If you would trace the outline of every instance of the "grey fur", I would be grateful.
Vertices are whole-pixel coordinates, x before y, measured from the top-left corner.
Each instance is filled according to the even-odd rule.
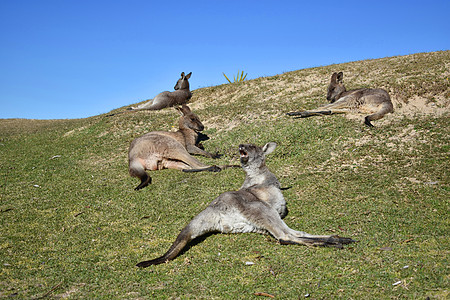
[[[183,105],[177,108],[182,115],[179,120],[179,130],[175,132],[169,132],[159,131],[151,132],[137,138],[131,142],[128,155],[129,161],[129,172],[131,176],[141,178],[141,183],[134,189],[139,190],[151,183],[151,177],[147,174],[146,170],[159,170],[167,168],[180,170],[187,169],[199,169],[211,171],[221,171],[218,167],[205,165],[191,155],[192,154],[200,155],[212,158],[217,156],[199,148],[197,142],[198,132],[203,130],[204,126],[196,114],[192,113],[190,109],[187,105]]]
[[[354,242],[352,239],[335,236],[316,236],[289,228],[282,219],[287,213],[286,202],[280,190],[280,184],[275,175],[269,171],[265,163],[265,157],[275,149],[276,144],[272,142],[262,147],[249,144],[239,146],[240,159],[242,167],[246,173],[246,177],[242,186],[238,191],[225,192],[212,201],[206,209],[201,212],[182,230],[169,250],[161,257],[151,260],[141,262],[136,265],[142,268],[163,263],[175,258],[190,241],[205,234],[214,232],[229,233],[240,233],[253,232],[271,235],[283,244],[299,244],[313,246],[331,246],[341,248],[343,244]]]
[[[389,95],[385,89],[372,89],[366,88],[347,91],[343,83],[343,72],[338,73],[333,73],[331,79],[327,92],[327,99],[331,103],[310,111],[290,112],[286,114],[292,116],[297,116],[301,118],[317,115],[327,115],[339,113],[357,112],[363,114],[370,114],[365,117],[365,124],[373,128],[371,121],[377,120],[382,118],[387,114],[393,112],[393,105]]]
[[[168,107],[185,104],[189,101],[192,96],[190,89],[188,80],[191,76],[192,72],[186,75],[183,71],[180,78],[177,82],[174,88],[175,90],[174,92],[164,91],[159,94],[152,100],[146,102],[136,107],[131,107],[130,110],[159,110]]]

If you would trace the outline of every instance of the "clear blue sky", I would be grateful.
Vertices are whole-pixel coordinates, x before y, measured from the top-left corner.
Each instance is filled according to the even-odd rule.
[[[203,1],[83,0],[0,0],[0,118],[34,118],[38,119],[81,118],[97,115],[127,105],[152,98],[161,91],[172,90],[181,72],[192,72],[191,89],[227,83],[221,72],[231,76],[239,70],[247,71],[249,79],[305,68],[366,59],[450,49],[450,0],[406,1],[385,0],[373,1],[285,1],[207,0]]]

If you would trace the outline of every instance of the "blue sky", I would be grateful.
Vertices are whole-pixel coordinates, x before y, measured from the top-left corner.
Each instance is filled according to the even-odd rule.
[[[450,1],[394,1],[299,1],[248,1],[242,0],[210,1],[78,0],[0,0],[0,118],[33,118],[38,119],[83,118],[108,112],[113,109],[152,98],[161,91],[172,90],[181,72],[193,72],[190,82],[191,90],[227,83],[222,73],[232,76],[242,69],[248,74],[248,79],[279,74],[288,71],[359,60],[450,49]]]

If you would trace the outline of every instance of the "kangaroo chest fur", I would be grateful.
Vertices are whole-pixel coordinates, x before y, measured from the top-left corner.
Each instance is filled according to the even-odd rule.
[[[246,192],[254,195],[258,202],[259,201],[265,203],[270,207],[278,212],[282,218],[287,214],[286,203],[280,189],[280,184],[276,176],[270,171],[264,163],[258,167],[250,166],[242,166],[247,175],[241,188],[239,191]]]
[[[277,211],[281,218],[284,218],[287,213],[286,202],[283,195],[278,187],[272,186],[256,185],[251,187],[243,189],[242,191],[254,195],[257,201],[265,203],[269,206]]]

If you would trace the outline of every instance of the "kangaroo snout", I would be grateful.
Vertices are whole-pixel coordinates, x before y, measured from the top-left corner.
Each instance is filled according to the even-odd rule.
[[[239,146],[240,161],[242,164],[246,164],[247,163],[249,159],[248,152],[246,150],[244,145],[242,144],[240,145]]]
[[[203,131],[204,130],[204,126],[205,125],[201,124],[197,127],[199,128],[195,131]]]

